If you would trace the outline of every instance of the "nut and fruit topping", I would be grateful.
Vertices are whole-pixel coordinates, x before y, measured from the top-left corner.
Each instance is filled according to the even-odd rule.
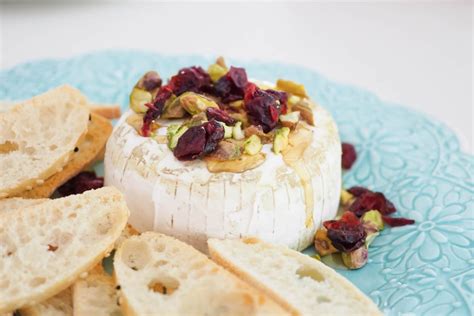
[[[344,169],[350,169],[354,163],[357,157],[357,155],[355,149],[353,145],[348,143],[342,143],[342,159],[341,161],[343,170]]]
[[[340,251],[344,264],[350,269],[357,269],[363,266],[367,262],[369,246],[384,228],[384,223],[394,227],[403,225],[414,224],[414,221],[410,219],[389,217],[389,215],[395,213],[396,209],[393,204],[380,192],[374,192],[364,187],[356,186],[346,190],[342,190],[341,197],[342,206],[345,211],[340,219],[325,221],[322,228],[318,229],[315,236],[315,249],[322,257]]]
[[[133,124],[141,136],[156,138],[156,129],[161,125],[168,125],[167,138],[169,147],[179,160],[202,159],[208,157],[221,162],[225,159],[234,160],[238,159],[246,160],[240,156],[257,156],[265,144],[273,144],[273,151],[278,155],[287,147],[290,136],[296,130],[299,123],[303,120],[313,123],[312,105],[307,96],[304,86],[295,82],[279,79],[274,89],[266,85],[249,82],[245,69],[226,65],[224,59],[220,57],[206,70],[197,66],[183,68],[164,85],[157,72],[149,71],[137,82],[130,96],[130,105],[135,114],[142,117],[142,123],[138,124],[137,120],[133,118]],[[164,124],[158,119],[185,119],[179,124]],[[288,105],[289,99],[293,102],[292,106],[303,110],[289,110]],[[240,154],[236,154],[235,144],[231,141],[238,141]],[[260,163],[261,155],[258,161],[253,157],[252,161]],[[244,163],[248,166],[257,165],[255,163]],[[213,151],[219,151],[213,156]]]

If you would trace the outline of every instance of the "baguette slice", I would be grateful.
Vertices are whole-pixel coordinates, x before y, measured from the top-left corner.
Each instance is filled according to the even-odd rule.
[[[88,120],[90,112],[87,106],[87,100],[78,90],[68,86],[61,86],[17,105],[5,112],[0,112],[0,198],[16,195],[53,175],[67,163],[76,146],[83,138],[87,131]]]
[[[57,188],[76,175],[82,170],[92,165],[97,160],[105,147],[106,142],[112,131],[112,125],[107,119],[95,114],[91,114],[91,119],[89,123],[88,131],[83,141],[76,146],[78,150],[73,153],[69,162],[64,167],[62,171],[56,173],[44,181],[44,183],[34,186],[31,190],[27,190],[22,192],[17,195],[26,198],[34,199],[50,197]]]
[[[89,272],[87,277],[83,279],[79,279],[73,286],[73,296],[74,316],[88,316],[92,315],[97,316],[108,316],[112,315],[117,316],[121,315],[121,310],[118,304],[118,297],[114,280],[111,276],[106,273],[100,265]]]
[[[211,239],[207,241],[212,259],[262,291],[278,302],[294,315],[381,315],[376,305],[358,289],[332,269],[319,261],[301,253],[282,246],[274,245],[252,238],[241,240],[223,240]]]
[[[6,199],[0,199],[0,213],[4,211],[10,211],[19,209],[24,208],[42,203],[46,201],[48,201],[48,199],[35,199],[13,198],[8,198]]]
[[[0,313],[34,305],[55,295],[70,286],[81,273],[86,272],[99,263],[102,258],[112,250],[115,241],[120,235],[125,226],[129,213],[122,195],[117,189],[110,187],[100,189],[49,201],[22,209],[21,212],[0,212]]]
[[[71,288],[66,288],[68,289],[62,291],[58,294],[46,300],[33,306],[20,309],[21,316],[73,316],[72,293]]]
[[[124,241],[117,251],[114,258],[114,271],[117,282],[121,287],[121,306],[125,315],[271,315],[288,315],[281,307],[222,268],[217,265],[191,246],[171,237],[152,232],[147,232],[138,236],[134,236]]]

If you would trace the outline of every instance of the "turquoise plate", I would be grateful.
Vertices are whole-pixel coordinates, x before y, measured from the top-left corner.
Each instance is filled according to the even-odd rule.
[[[337,270],[372,298],[386,315],[473,315],[474,261],[473,241],[474,221],[474,157],[460,151],[458,139],[449,128],[423,115],[402,106],[381,101],[377,96],[362,89],[333,82],[315,72],[297,66],[273,63],[230,61],[234,65],[244,66],[251,77],[271,81],[280,77],[287,78],[303,83],[314,99],[332,113],[338,124],[342,140],[356,144],[358,158],[352,170],[344,175],[344,186],[363,185],[384,193],[398,206],[398,215],[416,219],[416,225],[384,230],[371,246],[369,263],[358,271]],[[157,69],[164,79],[177,72],[179,68],[192,65],[209,65],[213,59],[194,56],[167,56],[151,53],[132,51],[106,51],[64,60],[44,60],[27,63],[0,72],[0,100],[25,99],[63,83],[68,83],[80,89],[94,102],[120,103],[124,110],[128,105],[128,94],[135,81],[148,69]]]

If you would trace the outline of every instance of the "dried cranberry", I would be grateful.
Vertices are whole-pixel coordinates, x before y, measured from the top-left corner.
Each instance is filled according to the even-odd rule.
[[[399,218],[394,218],[386,216],[382,216],[383,221],[387,224],[392,227],[396,227],[414,224],[415,222],[414,220],[405,218],[397,217]]]
[[[265,133],[270,131],[275,128],[278,122],[278,118],[279,114],[286,112],[286,95],[273,90],[264,90],[260,89],[254,85],[248,85],[245,94],[245,108],[249,117],[250,121],[253,125],[260,125]]]
[[[347,191],[353,195],[353,196],[358,197],[364,193],[367,192],[373,192],[368,189],[364,187],[358,186],[354,186],[347,190]]]
[[[162,113],[166,100],[174,93],[169,85],[165,85],[160,88],[155,98],[151,104],[146,104],[149,108],[145,114],[143,121],[143,125],[141,130],[141,134],[146,137],[150,135],[150,126],[153,120],[157,119]]]
[[[353,145],[348,143],[342,143],[342,168],[345,169],[350,169],[356,160],[357,156],[355,149]]]
[[[269,89],[268,89],[264,91],[274,96],[279,102],[277,102],[277,109],[279,114],[286,114],[287,112],[287,101],[288,97],[286,93],[282,91],[278,91]]]
[[[221,124],[214,120],[212,120],[199,126],[195,126],[188,129],[178,140],[177,145],[173,151],[176,158],[180,160],[193,160],[207,154],[211,153],[216,149],[217,145],[224,137],[224,129]]]
[[[103,177],[97,177],[95,172],[89,171],[84,171],[75,176],[58,188],[58,191],[61,196],[67,196],[73,194],[79,194],[84,192],[88,190],[95,189],[103,187],[104,183]]]
[[[227,125],[231,126],[235,125],[236,121],[234,118],[230,117],[230,115],[225,111],[220,109],[214,108],[206,108],[206,113],[208,120],[214,119],[214,120],[222,122],[226,124]]]
[[[174,94],[178,95],[178,96],[185,92],[191,91],[194,92],[198,92],[209,89],[211,85],[211,80],[209,75],[202,68],[197,66],[186,68],[181,69],[176,75],[171,78],[169,84]]]
[[[353,213],[349,212],[345,212],[339,220],[335,220],[325,221],[323,224],[327,231],[327,235],[330,240],[335,248],[341,251],[346,252],[350,252],[360,247],[365,244],[366,233],[362,224],[359,220]]]
[[[206,143],[206,131],[202,125],[189,128],[178,140],[177,144],[173,152],[176,158],[180,160],[192,160],[197,158],[203,153]]]
[[[221,98],[223,102],[230,102],[242,99],[244,98],[245,90],[248,82],[246,73],[245,68],[231,67],[225,76],[221,77],[215,84],[214,89],[214,93]]]
[[[210,121],[203,124],[204,127],[206,131],[206,142],[203,154],[208,154],[212,152],[216,149],[217,145],[224,137],[224,130],[223,126],[216,121],[214,120],[210,120]]]
[[[373,192],[369,190],[363,193],[355,199],[353,203],[349,206],[348,210],[356,215],[360,217],[366,212],[372,210],[377,210],[383,215],[387,215],[396,212],[396,209],[393,204],[388,200],[386,198],[384,194],[379,192]]]

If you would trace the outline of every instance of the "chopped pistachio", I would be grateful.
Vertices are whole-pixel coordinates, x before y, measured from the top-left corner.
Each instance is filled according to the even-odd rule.
[[[242,100],[236,100],[238,101],[234,101],[230,103],[229,104],[230,107],[236,110],[241,109],[243,107],[244,101]]]
[[[226,161],[239,159],[242,155],[242,146],[241,142],[230,139],[226,139],[228,140],[223,140],[219,142],[216,149],[211,153],[207,155],[207,158],[219,161]]]
[[[301,98],[295,95],[290,95],[288,99],[288,104],[291,106],[296,104],[300,102],[301,100]]]
[[[179,99],[174,95],[173,95],[167,100],[166,100],[161,118],[167,119],[176,118],[182,118],[187,114],[186,110],[182,107]]]
[[[363,224],[370,224],[375,227],[378,231],[380,231],[384,229],[384,225],[381,213],[377,210],[371,210],[364,213],[361,219]]]
[[[333,246],[331,241],[328,237],[327,235],[327,231],[325,228],[321,228],[316,231],[315,238],[314,240],[315,248],[319,255],[324,256],[334,253],[338,252],[338,250]]]
[[[284,150],[288,145],[289,136],[290,130],[288,127],[283,127],[281,128],[276,130],[273,142],[273,146],[272,150],[277,154]]]
[[[260,139],[257,135],[251,135],[244,143],[244,152],[247,154],[251,155],[255,155],[261,151],[262,147],[262,143]]]
[[[368,252],[367,247],[363,246],[351,252],[345,253],[341,253],[341,256],[345,266],[350,269],[358,269],[362,267],[367,263],[368,257]]]
[[[354,198],[354,196],[346,190],[344,189],[341,190],[340,198],[340,202],[342,206],[347,206],[351,204]]]
[[[145,106],[146,103],[150,103],[152,100],[152,95],[150,92],[134,87],[130,95],[130,108],[136,113],[145,113],[148,109],[149,108]]]
[[[316,254],[315,254],[311,256],[312,258],[320,261],[321,259],[320,255]]]
[[[307,93],[306,93],[304,85],[288,80],[279,79],[278,78],[276,87],[279,89],[289,93],[303,97],[307,97]]]
[[[173,124],[168,127],[167,131],[168,143],[168,147],[173,150],[176,146],[180,137],[185,133],[188,128],[187,126],[178,126],[176,129],[176,124]]]
[[[223,125],[224,131],[224,139],[232,138],[232,134],[233,128],[232,126],[229,126],[222,122],[218,121],[218,122],[222,127]]]
[[[281,123],[284,127],[293,128],[294,128],[300,119],[300,112],[296,111],[282,115],[278,116]]]
[[[238,122],[233,126],[232,137],[237,140],[241,140],[245,138],[244,131],[243,133],[242,126],[242,122]]]
[[[307,99],[301,99],[298,103],[291,106],[292,111],[299,111],[302,118],[304,120],[309,124],[313,126],[314,126],[314,119],[313,112],[310,101]]]
[[[194,115],[205,111],[208,107],[218,108],[217,103],[213,100],[202,95],[192,92],[186,92],[178,97],[179,103],[189,114]]]
[[[216,82],[228,72],[227,68],[223,67],[220,65],[216,63],[211,65],[208,68],[208,72],[210,77],[213,82]]]
[[[227,68],[227,65],[226,65],[224,57],[220,56],[216,59],[215,65],[216,64],[217,64],[222,67],[225,68]]]
[[[183,124],[184,126],[191,127],[200,125],[207,121],[207,116],[205,112],[201,112],[201,113],[194,115],[188,120]]]

